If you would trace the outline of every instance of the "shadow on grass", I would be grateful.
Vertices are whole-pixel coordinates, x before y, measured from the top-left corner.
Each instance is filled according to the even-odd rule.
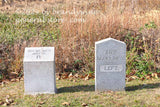
[[[95,90],[94,86],[95,88],[95,85],[79,85],[77,86],[63,87],[62,87],[58,89],[58,93],[69,92],[75,92],[86,91],[84,92],[90,91],[94,91]]]
[[[154,83],[150,84],[143,84],[131,86],[126,87],[125,90],[128,91],[132,91],[146,89],[151,89],[155,88],[160,87],[160,83]]]
[[[86,92],[89,91],[95,91],[95,85],[80,85],[76,86],[64,87],[62,87],[58,89],[58,93],[69,92],[78,92],[82,91]],[[145,89],[151,89],[155,88],[160,87],[160,83],[154,83],[150,84],[143,84],[131,86],[126,87],[125,90],[126,91],[133,91]]]

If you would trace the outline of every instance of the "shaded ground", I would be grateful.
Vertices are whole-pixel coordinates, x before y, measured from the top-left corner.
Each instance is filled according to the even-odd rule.
[[[94,89],[94,79],[86,81],[82,80],[76,80],[76,82],[75,82],[68,80],[58,80],[57,82],[58,94],[52,95],[46,95],[28,96],[24,96],[23,81],[10,83],[3,86],[4,87],[0,86],[0,102],[5,102],[7,96],[8,98],[13,100],[13,103],[9,104],[18,107],[38,106],[41,107],[41,106],[46,107],[63,106],[64,102],[70,106],[80,106],[85,105],[96,107],[117,106],[132,106],[130,107],[137,106],[153,106],[157,107],[160,106],[160,79],[150,80],[140,81],[142,80],[135,80],[130,82],[126,82],[126,91],[116,92],[109,91],[107,92],[95,92]]]

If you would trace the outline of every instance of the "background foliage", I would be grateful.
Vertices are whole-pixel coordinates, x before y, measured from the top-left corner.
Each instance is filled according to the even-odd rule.
[[[116,1],[112,2],[111,5],[107,2],[103,0],[97,1],[86,1],[61,3],[57,3],[56,6],[47,4],[43,6],[39,13],[29,14],[25,14],[21,11],[16,11],[13,9],[23,10],[22,8],[20,9],[18,7],[14,8],[11,7],[6,9],[6,11],[1,11],[0,16],[0,80],[4,79],[8,79],[13,78],[11,74],[16,73],[15,77],[23,77],[23,56],[25,47],[52,46],[54,46],[56,50],[56,71],[60,73],[69,72],[77,72],[86,74],[90,73],[94,73],[94,45],[95,41],[96,41],[110,37],[123,41],[127,44],[127,76],[131,76],[136,75],[137,77],[144,78],[154,72],[159,72],[160,66],[160,10],[160,0],[154,0],[151,1],[147,0],[142,0],[138,2],[134,3],[129,2],[121,0],[120,2]],[[72,11],[76,7],[76,11],[80,11],[98,10],[98,14],[86,14],[75,16],[77,15],[63,14],[53,14],[51,9],[60,10],[68,10]],[[50,23],[46,20],[43,22],[31,22],[17,23],[17,19],[37,19],[35,18],[44,19],[42,18],[49,19],[49,18],[58,19],[64,18],[68,21],[62,22],[54,22]],[[71,23],[70,20],[77,17],[82,17],[85,19],[85,23],[77,22]],[[28,5],[28,9],[36,10],[35,5],[37,5],[32,2]]]

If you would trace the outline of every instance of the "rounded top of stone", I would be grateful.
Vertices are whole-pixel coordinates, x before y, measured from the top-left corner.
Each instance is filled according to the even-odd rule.
[[[113,41],[126,45],[124,42],[111,38],[106,38],[108,39],[105,39],[95,42],[95,44],[99,44],[110,41]]]

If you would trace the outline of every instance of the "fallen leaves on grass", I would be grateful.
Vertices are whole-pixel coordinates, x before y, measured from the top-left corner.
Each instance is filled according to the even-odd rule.
[[[1,86],[4,87],[6,83],[7,85],[9,82],[5,80],[6,81],[2,81]]]
[[[86,75],[85,80],[89,80],[89,76],[87,76]]]
[[[8,94],[6,97],[6,101],[7,105],[11,105],[9,104],[13,103],[13,101]]]
[[[4,106],[8,106],[12,104],[14,102],[10,97],[8,94],[5,99],[5,101],[0,100],[0,105]]]
[[[46,103],[44,102],[39,102],[38,104],[42,105]]]
[[[56,79],[56,80],[60,80],[61,77],[59,75]]]
[[[78,82],[75,80],[73,80],[73,82]]]
[[[3,105],[4,103],[1,99],[0,101],[0,105]]]
[[[57,76],[56,80],[65,79],[69,79],[71,81],[76,82],[74,81],[78,78],[86,80],[88,80],[92,78],[94,78],[94,74],[92,73],[86,74],[78,73],[74,74],[71,72],[72,73],[64,72],[62,73],[60,73],[56,74],[56,78]]]
[[[80,77],[79,76],[79,74],[77,73],[73,76],[76,78]]]
[[[73,77],[73,73],[70,73],[68,77],[70,78]]]
[[[9,80],[12,82],[16,82],[17,81],[14,77],[14,79]]]
[[[20,81],[24,81],[24,77],[22,77],[21,79],[20,77]]]
[[[8,75],[10,79],[14,79],[17,78],[18,74],[19,73],[14,72],[10,72],[10,74]]]
[[[85,80],[90,80],[88,79],[94,78],[94,75],[90,73],[85,77]]]
[[[133,80],[138,79],[138,77],[136,76],[129,76],[131,77],[127,78],[128,83],[129,82]]]
[[[142,81],[146,79],[156,79],[160,78],[160,73],[151,73],[153,74],[149,74],[144,77],[138,78],[140,77],[134,76],[127,76],[126,80],[129,82],[133,80],[138,79],[142,80]]]
[[[5,103],[1,106],[7,106],[7,103]]]
[[[62,105],[65,106],[69,106],[71,104],[67,102],[63,102]]]
[[[64,72],[61,77],[63,79],[67,79],[69,74],[69,73]]]
[[[157,79],[158,77],[158,73],[152,73],[151,75],[152,77]]]
[[[151,79],[151,76],[149,75],[145,77],[147,78],[145,79]]]
[[[142,80],[142,81],[146,79],[143,77],[141,77],[140,80]]]
[[[83,107],[87,107],[89,105],[85,103],[82,103],[82,105]]]

